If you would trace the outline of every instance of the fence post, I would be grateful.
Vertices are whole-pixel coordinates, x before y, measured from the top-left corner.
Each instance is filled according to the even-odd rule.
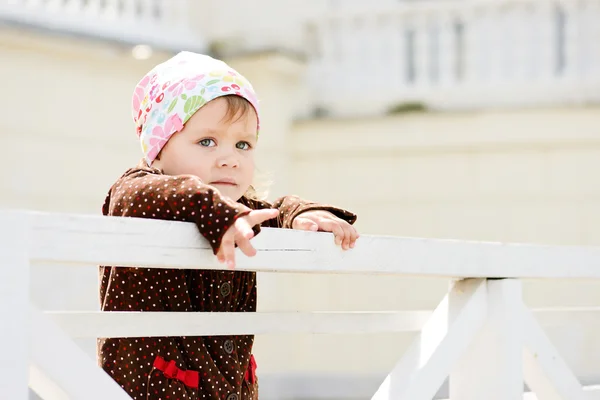
[[[449,388],[450,398],[454,400],[522,400],[524,386],[523,381],[522,355],[523,351],[522,296],[522,285],[519,279],[487,279],[488,320],[468,350],[450,372]],[[450,310],[453,310],[452,301],[450,297]]]
[[[29,353],[28,349],[29,333],[29,264],[28,247],[29,225],[27,215],[19,212],[0,212],[0,315],[2,328],[0,330],[0,384],[2,398],[14,400],[28,400],[28,375]]]

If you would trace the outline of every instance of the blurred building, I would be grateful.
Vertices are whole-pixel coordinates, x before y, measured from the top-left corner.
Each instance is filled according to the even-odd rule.
[[[153,66],[181,50],[201,51],[226,60],[253,81],[264,108],[259,167],[273,180],[272,197],[289,192],[357,211],[362,233],[477,240],[592,245],[600,245],[600,0],[486,0],[394,1],[256,0],[251,2],[195,0],[0,0],[0,133],[4,147],[0,161],[0,207],[99,214],[104,195],[114,180],[141,157],[130,115],[130,95],[139,78]],[[401,354],[412,335],[324,336],[261,336],[256,343],[263,399],[362,398],[373,392]],[[260,275],[260,308],[264,310],[372,310],[431,309],[446,291],[447,281],[345,276]],[[41,267],[32,277],[36,298],[48,308],[97,309],[96,271],[63,268],[53,275]],[[597,336],[571,323],[550,333],[562,353],[584,382],[599,382],[600,343]],[[598,283],[526,283],[526,301],[533,306],[566,305],[598,305],[600,300]],[[93,355],[94,343],[82,343]]]

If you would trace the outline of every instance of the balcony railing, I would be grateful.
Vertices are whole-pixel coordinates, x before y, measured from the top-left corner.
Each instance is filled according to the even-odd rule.
[[[209,47],[229,57],[244,52],[271,50],[289,50],[307,53],[309,97],[301,108],[306,116],[312,111],[339,116],[374,115],[417,108],[453,110],[554,105],[600,104],[600,0],[439,0],[372,3],[367,7],[360,1],[330,2],[314,0],[280,2],[273,0],[260,0],[250,3],[222,0],[216,5],[209,1],[199,3],[188,0],[5,0],[0,3],[0,20],[134,44],[144,44],[175,51],[182,50],[208,51]]]
[[[540,399],[584,400],[599,394],[598,390],[585,390],[561,357],[521,298],[521,279],[600,279],[600,248],[561,247],[364,236],[353,250],[344,252],[334,246],[329,234],[267,229],[253,241],[258,251],[256,258],[239,257],[239,270],[323,273],[394,274],[410,276],[456,278],[447,295],[432,313],[243,313],[109,312],[55,313],[41,312],[29,301],[29,266],[34,263],[70,265],[107,265],[215,269],[220,268],[208,245],[198,234],[193,224],[132,218],[100,217],[2,211],[0,215],[0,317],[4,322],[0,334],[0,343],[5,344],[1,353],[0,382],[4,399],[26,400],[28,384],[45,399],[125,400],[129,398],[69,337],[116,337],[282,333],[286,332],[339,333],[420,331],[413,344],[386,378],[372,398],[379,400],[430,400],[449,374],[451,399],[522,400],[524,380]],[[569,310],[548,310],[558,316]]]
[[[207,45],[199,34],[191,28],[188,0],[2,0],[0,4],[0,22],[2,21],[49,29],[54,31],[104,39],[136,45],[141,44],[148,44],[169,50],[178,51],[183,49],[201,51],[205,51]]]
[[[477,109],[489,107],[519,107],[564,104],[577,105],[600,102],[600,0],[508,0],[486,1],[462,0],[409,2],[383,7],[373,6],[371,10],[349,11],[342,9],[315,19],[310,28],[314,50],[311,59],[310,85],[322,111],[340,115],[372,114],[419,106],[437,109]]]

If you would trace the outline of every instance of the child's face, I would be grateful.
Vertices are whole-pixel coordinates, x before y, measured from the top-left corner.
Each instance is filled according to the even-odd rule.
[[[226,117],[228,109],[227,101],[223,98],[218,98],[209,102],[195,113],[186,123],[184,128],[179,132],[174,134],[163,148],[159,158],[151,166],[162,169],[163,173],[170,175],[178,175],[189,174],[199,177],[204,183],[215,187],[224,195],[236,201],[242,197],[252,183],[254,172],[254,150],[257,140],[257,115],[252,107],[245,115],[237,115],[229,122]]]

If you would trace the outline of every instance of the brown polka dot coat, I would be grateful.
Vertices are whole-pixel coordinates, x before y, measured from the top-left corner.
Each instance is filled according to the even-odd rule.
[[[258,385],[255,373],[256,365],[252,353],[253,335],[193,337],[102,338],[98,340],[99,364],[110,375],[136,400],[173,400],[180,399],[243,400],[258,399]],[[249,213],[251,209],[276,208],[280,211],[278,218],[265,222],[263,226],[283,228],[290,228],[294,217],[307,210],[327,210],[353,224],[356,218],[351,212],[302,200],[294,196],[283,197],[272,204],[243,198],[238,202],[222,197],[217,190],[204,184],[194,176],[171,176],[162,174],[160,170],[147,167],[142,160],[137,167],[129,170],[111,187],[103,207],[103,215],[185,221],[195,223],[201,233],[209,242],[216,253],[224,232],[238,218]],[[100,298],[102,311],[256,312],[257,293],[255,273],[230,271],[132,268],[100,266]],[[255,227],[257,234],[261,228]]]

